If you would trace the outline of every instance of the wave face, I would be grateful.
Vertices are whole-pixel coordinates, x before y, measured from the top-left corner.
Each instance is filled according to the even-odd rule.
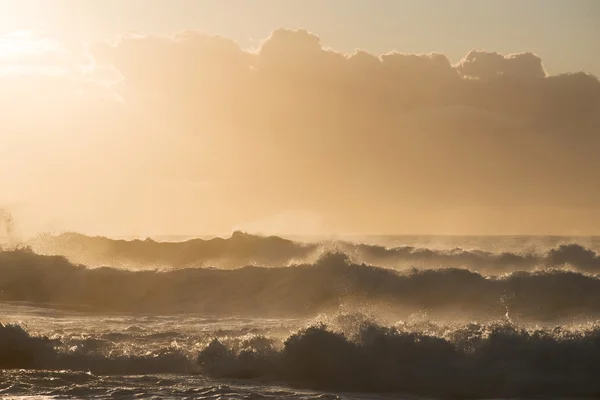
[[[198,362],[208,374],[223,377],[281,380],[322,390],[380,392],[400,392],[452,398],[538,396],[598,396],[600,392],[600,330],[597,326],[585,331],[572,331],[562,328],[551,330],[529,330],[509,325],[470,325],[438,328],[437,333],[430,325],[424,329],[402,326],[385,326],[363,321],[348,329],[340,331],[326,325],[310,326],[287,338],[281,347],[272,346],[267,340],[248,340],[235,347],[229,347],[216,339],[198,354]]]
[[[360,314],[349,313],[310,322],[282,337],[268,330],[252,335],[243,329],[233,330],[226,334],[204,328],[194,334],[179,332],[175,317],[168,317],[170,331],[166,331],[163,323],[142,321],[141,317],[123,318],[121,328],[135,319],[136,324],[122,330],[122,336],[100,332],[56,335],[52,339],[31,334],[19,325],[0,325],[0,368],[37,370],[34,381],[39,386],[49,382],[48,377],[53,377],[51,395],[91,395],[102,383],[113,391],[131,384],[123,375],[145,380],[138,390],[160,387],[175,389],[180,397],[217,398],[241,391],[222,384],[251,379],[255,382],[284,382],[289,387],[304,387],[317,391],[320,395],[301,397],[292,391],[270,391],[270,397],[261,389],[248,394],[251,398],[344,398],[326,392],[399,393],[447,398],[549,397],[597,397],[600,393],[600,327],[595,325],[534,328],[505,322],[457,324],[438,324],[430,322],[401,322],[394,324],[379,323]],[[0,392],[7,394],[2,387],[4,380],[14,382],[6,388],[9,394],[19,394],[19,384],[32,376],[20,372],[4,371],[0,383]],[[202,375],[203,382],[190,382],[190,372]],[[208,388],[200,387],[209,379],[214,379]],[[174,374],[163,378],[145,374]],[[133,396],[136,392],[124,390],[123,396]],[[152,345],[156,341],[162,345]]]
[[[150,239],[142,240],[116,240],[103,237],[91,237],[74,233],[41,236],[26,243],[35,251],[41,254],[66,256],[72,262],[95,266],[107,265],[125,268],[182,268],[203,266],[229,269],[252,265],[275,267],[288,266],[292,264],[315,262],[324,252],[343,252],[357,262],[397,269],[404,269],[412,267],[427,268],[452,267],[463,268],[488,274],[497,274],[515,271],[530,271],[538,269],[567,267],[581,272],[600,273],[600,256],[597,250],[600,240],[591,238],[585,241],[595,245],[593,249],[568,241],[574,239],[564,238],[565,243],[557,243],[551,239],[552,247],[526,251],[513,249],[494,252],[482,249],[468,250],[457,247],[446,249],[422,247],[414,245],[392,246],[335,240],[316,242],[300,242],[274,236],[265,237],[236,232],[230,238],[194,239],[181,242],[158,242]],[[483,245],[486,241],[479,240],[476,244]]]
[[[346,307],[372,307],[392,315],[403,316],[416,312],[429,314],[432,318],[494,319],[508,316],[514,320],[535,320],[540,321],[596,318],[600,313],[600,280],[598,276],[565,270],[522,271],[498,276],[489,276],[463,269],[414,269],[403,272],[352,262],[344,253],[326,253],[314,263],[278,268],[247,267],[231,270],[196,268],[161,271],[134,271],[104,267],[92,269],[70,263],[64,257],[38,255],[28,250],[0,251],[0,301],[24,301],[39,304],[49,303],[66,307],[85,307],[97,311],[172,313],[194,312],[209,315],[246,315],[271,317],[309,316]]]

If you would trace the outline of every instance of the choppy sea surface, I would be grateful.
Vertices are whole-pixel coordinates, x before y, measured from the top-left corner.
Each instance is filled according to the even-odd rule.
[[[3,348],[3,355],[22,346],[26,351],[32,339],[22,331],[7,333],[10,324],[15,324],[36,337],[47,336],[65,354],[74,355],[72,365],[48,362],[47,369],[4,369],[0,381],[0,396],[14,398],[134,398],[231,399],[328,399],[386,398],[381,396],[363,394],[343,395],[291,388],[281,385],[224,378],[218,379],[205,376],[198,369],[193,359],[201,344],[214,338],[247,338],[259,332],[281,337],[297,329],[302,322],[297,320],[205,317],[193,315],[149,316],[109,314],[101,315],[59,310],[26,304],[1,304],[0,311],[5,327],[0,332],[2,345],[7,345],[8,340],[16,340],[9,349]],[[98,367],[101,373],[91,373]],[[12,335],[21,337],[8,339]]]
[[[118,240],[74,234],[45,235],[0,251],[0,396],[7,398],[96,398],[251,399],[600,398],[600,237],[466,237],[402,236],[318,238],[263,237],[236,232],[228,238]]]

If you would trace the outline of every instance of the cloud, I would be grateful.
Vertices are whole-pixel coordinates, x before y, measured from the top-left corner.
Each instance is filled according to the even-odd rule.
[[[273,102],[285,105],[287,101],[317,104],[325,99],[342,96],[345,108],[352,106],[387,108],[399,113],[421,109],[464,106],[539,122],[545,118],[562,118],[561,114],[559,86],[564,86],[572,101],[586,109],[592,107],[594,112],[599,103],[598,89],[600,84],[596,78],[583,74],[547,77],[541,59],[533,53],[514,54],[505,56],[497,53],[473,50],[454,67],[443,54],[412,54],[390,53],[377,56],[361,50],[349,55],[323,48],[319,37],[307,31],[277,29],[266,39],[256,53],[245,51],[232,40],[195,31],[183,32],[170,37],[148,36],[124,36],[115,44],[96,44],[92,52],[97,59],[113,65],[120,71],[131,90],[128,94],[132,101],[159,99],[166,101],[188,99],[213,103],[235,109],[247,106],[243,101],[247,94],[260,97],[260,103],[264,105],[264,98],[273,95]],[[363,96],[369,98],[368,102],[360,101]]]
[[[154,176],[175,181],[198,180],[212,183],[210,197],[204,191],[194,212],[208,231],[226,231],[237,223],[294,210],[310,210],[323,217],[323,224],[354,231],[398,231],[398,226],[433,225],[442,213],[475,207],[506,213],[507,219],[522,220],[524,210],[511,217],[511,210],[595,209],[600,202],[600,189],[596,183],[600,162],[594,152],[600,144],[600,83],[596,77],[582,73],[548,76],[539,57],[532,53],[506,55],[474,49],[454,66],[444,54],[404,54],[395,52],[379,55],[360,50],[348,55],[323,46],[318,36],[305,30],[277,29],[255,51],[243,50],[234,40],[190,30],[169,36],[127,34],[112,42],[97,42],[87,45],[88,66],[62,78],[45,77],[51,96],[42,96],[36,111],[48,106],[48,120],[34,128],[51,132],[65,130],[64,120],[71,120],[67,127],[82,153],[95,150],[96,173],[142,179]],[[6,95],[5,108],[15,96],[27,99],[43,86],[27,76]],[[28,126],[23,110],[32,106],[22,102],[12,121],[14,127]],[[85,87],[100,88],[112,96],[99,96]],[[0,87],[15,86],[16,79],[0,80]],[[101,151],[112,159],[102,164]],[[75,99],[65,93],[80,93]]]
[[[545,78],[547,74],[540,58],[531,52],[507,55],[507,56],[494,52],[471,50],[457,65],[457,69],[463,76],[481,79],[492,79],[501,76],[522,79],[532,79]]]

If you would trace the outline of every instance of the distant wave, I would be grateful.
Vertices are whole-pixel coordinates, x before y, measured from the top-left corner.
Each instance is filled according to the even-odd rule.
[[[154,268],[179,268],[205,266],[225,268],[234,268],[253,264],[271,266],[282,266],[293,260],[304,260],[317,249],[317,245],[300,243],[274,236],[265,237],[236,232],[230,238],[192,239],[181,242],[158,242],[151,239],[141,240],[117,240],[104,237],[91,237],[76,233],[68,233],[57,235],[42,235],[25,243],[37,252],[50,255],[64,255],[73,262],[89,265],[109,265],[117,267]]]
[[[199,268],[159,271],[146,270],[134,271],[104,267],[92,269],[70,263],[63,257],[38,255],[27,249],[0,252],[0,301],[23,301],[75,307],[86,307],[100,311],[112,311],[165,313],[192,312],[208,315],[285,316],[308,316],[345,307],[376,307],[379,311],[397,315],[424,311],[437,318],[500,318],[507,314],[514,319],[552,320],[580,318],[589,319],[600,315],[600,280],[598,276],[565,270],[522,271],[498,276],[489,276],[463,269],[414,269],[403,272],[352,262],[345,253],[326,253],[314,263],[280,268],[245,267],[232,270]]]
[[[398,392],[449,398],[535,397],[540,396],[565,397],[597,397],[600,392],[600,329],[596,326],[528,329],[507,323],[452,325],[420,325],[400,324],[389,326],[376,323],[359,315],[347,314],[327,322],[312,324],[282,340],[261,336],[214,339],[192,354],[172,348],[137,354],[123,354],[61,350],[61,341],[32,335],[18,325],[0,325],[0,368],[16,368],[88,371],[93,374],[136,374],[196,372],[219,378],[251,379],[322,390],[366,392]],[[93,378],[83,372],[80,376],[82,382]]]
[[[333,251],[346,253],[357,262],[399,269],[412,267],[427,268],[449,267],[464,268],[488,274],[496,274],[514,271],[531,271],[537,269],[566,267],[587,273],[600,273],[600,255],[594,251],[573,243],[562,244],[543,253],[529,252],[503,252],[497,253],[479,250],[466,250],[458,248],[449,250],[438,250],[408,246],[394,247],[336,241],[313,243],[303,243],[274,236],[266,237],[236,232],[230,238],[194,239],[181,242],[159,242],[152,240],[116,240],[103,237],[91,237],[75,233],[56,235],[43,235],[26,243],[39,254],[63,255],[73,262],[94,266],[103,265],[130,268],[182,268],[203,266],[228,269],[252,265],[279,267],[295,264],[315,262],[324,252]]]

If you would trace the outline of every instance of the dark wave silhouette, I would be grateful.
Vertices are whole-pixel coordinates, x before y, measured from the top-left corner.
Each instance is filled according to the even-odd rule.
[[[485,325],[474,324],[448,330],[445,337],[417,331],[411,331],[364,322],[350,332],[336,330],[324,325],[311,326],[287,338],[282,347],[272,345],[269,341],[252,339],[232,348],[215,339],[198,355],[198,362],[206,373],[218,377],[264,379],[287,382],[322,390],[373,392],[400,392],[452,398],[465,398],[533,396],[571,396],[594,397],[600,394],[600,329],[596,328],[585,332],[574,332],[559,328],[552,330],[528,330],[507,324]]]
[[[98,374],[130,374],[171,373],[186,372],[192,367],[185,354],[172,349],[167,349],[151,352],[141,355],[127,355],[123,354],[113,355],[83,351],[75,352],[62,352],[58,350],[60,346],[60,339],[52,340],[46,337],[39,337],[31,335],[19,325],[4,325],[0,323],[0,369],[46,369],[53,370],[70,369],[84,371],[92,371]]]
[[[31,369],[88,371],[94,374],[136,374],[198,372],[217,378],[249,379],[323,390],[354,392],[398,392],[449,398],[552,397],[597,397],[600,393],[600,328],[594,326],[583,329],[564,327],[529,329],[508,323],[452,325],[405,325],[387,326],[373,322],[358,315],[344,315],[329,323],[312,324],[282,340],[262,336],[240,337],[235,340],[213,339],[197,352],[190,354],[171,348],[130,355],[111,352],[74,352],[61,350],[61,341],[32,335],[18,325],[0,325],[0,368],[24,368]],[[82,382],[94,378],[81,374]]]
[[[544,253],[524,252],[503,252],[497,253],[479,250],[464,250],[459,248],[448,250],[438,250],[406,246],[388,248],[384,246],[336,241],[316,243],[303,243],[274,236],[264,237],[235,231],[230,238],[194,239],[181,242],[159,242],[151,239],[141,240],[116,240],[103,237],[91,237],[74,233],[41,236],[26,243],[37,252],[52,255],[64,255],[73,262],[89,265],[110,265],[114,267],[157,268],[182,268],[198,266],[208,266],[228,269],[251,265],[279,267],[302,262],[313,262],[324,252],[333,250],[346,253],[358,262],[395,268],[417,267],[422,268],[455,267],[491,274],[515,271],[530,271],[536,269],[567,267],[587,273],[600,273],[600,255],[594,251],[573,243],[562,244]]]
[[[511,318],[554,320],[569,318],[593,318],[600,314],[600,279],[596,276],[565,270],[524,271],[497,276],[487,276],[464,269],[414,269],[403,272],[352,262],[344,253],[326,253],[317,262],[281,268],[246,267],[230,270],[195,268],[160,271],[147,270],[135,271],[105,267],[92,269],[71,263],[63,257],[38,255],[27,249],[0,252],[0,301],[25,301],[40,304],[46,303],[71,307],[85,307],[100,311],[146,312],[156,313],[192,312],[210,315],[283,316],[306,316],[350,306],[369,306],[397,315],[415,312],[426,312],[435,317],[500,318],[508,312]]]

